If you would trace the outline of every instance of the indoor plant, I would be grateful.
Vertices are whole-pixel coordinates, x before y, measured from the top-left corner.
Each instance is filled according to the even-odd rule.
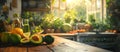
[[[53,23],[53,28],[54,28],[56,33],[57,33],[61,31],[61,28],[64,23],[64,21],[59,17],[55,19]]]
[[[55,18],[53,14],[45,14],[43,18],[40,20],[42,20],[40,26],[44,29],[44,33],[47,33],[54,32],[53,26],[53,22]]]
[[[64,18],[65,22],[71,24],[72,25],[73,24],[76,17],[77,13],[74,9],[69,9],[71,10],[67,10],[64,14]]]

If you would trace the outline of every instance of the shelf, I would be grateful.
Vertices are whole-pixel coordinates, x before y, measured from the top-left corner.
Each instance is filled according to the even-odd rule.
[[[48,8],[34,8],[30,9],[32,8],[27,8],[22,10],[27,11],[45,11],[46,12],[51,10]]]
[[[47,7],[51,7],[50,2],[50,0],[29,0],[25,1],[27,0],[22,0],[22,11],[36,11],[34,12],[40,11],[38,12],[42,11],[40,12],[46,12],[50,11],[50,8]]]

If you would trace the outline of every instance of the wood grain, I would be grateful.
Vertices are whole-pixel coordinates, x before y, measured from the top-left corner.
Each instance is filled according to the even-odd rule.
[[[17,47],[17,52],[27,52],[27,47]]]
[[[4,48],[0,48],[0,52],[3,52]]]
[[[28,52],[51,52],[51,50],[50,50],[45,46],[38,46],[34,47],[30,47],[28,48]]]
[[[7,47],[5,48],[4,48],[3,52],[17,52],[17,47]]]
[[[80,43],[66,39],[54,36],[55,40],[55,42],[51,45],[48,46],[51,48],[56,52],[74,52],[72,51],[77,52],[113,52],[111,51],[110,51],[96,47],[95,47],[81,43]]]
[[[14,46],[4,47],[0,47],[0,52],[113,52],[111,51],[110,51],[96,47],[95,47],[81,43],[73,41],[59,37],[55,36],[53,36],[55,39],[54,43],[49,45],[42,45],[30,47],[22,47]]]

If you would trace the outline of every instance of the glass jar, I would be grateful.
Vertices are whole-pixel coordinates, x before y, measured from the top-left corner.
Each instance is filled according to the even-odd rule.
[[[23,19],[23,30],[26,34],[26,32],[30,32],[29,20],[30,19]]]

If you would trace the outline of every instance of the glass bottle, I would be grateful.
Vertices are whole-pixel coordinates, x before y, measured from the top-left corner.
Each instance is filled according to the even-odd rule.
[[[21,28],[21,24],[19,19],[18,18],[13,21],[14,27],[15,29],[16,27]]]
[[[17,28],[15,27],[20,28],[21,28],[21,24],[19,14],[15,13],[14,15],[13,13],[13,17],[12,28]]]
[[[30,32],[29,20],[30,19],[23,19],[23,30],[26,34],[26,32]]]

